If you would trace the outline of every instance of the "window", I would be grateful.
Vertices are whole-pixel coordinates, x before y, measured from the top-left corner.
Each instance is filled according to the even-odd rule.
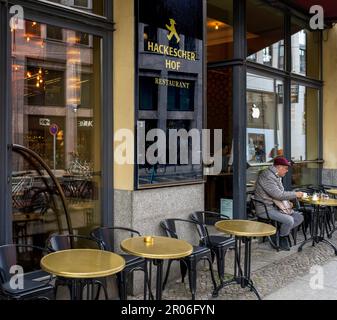
[[[291,110],[291,157],[295,162],[292,172],[292,185],[297,186],[312,184],[315,185],[319,183],[319,173],[320,166],[317,162],[319,155],[319,128],[320,124],[319,109],[319,90],[294,83],[293,82],[292,87],[297,89],[298,99],[292,101]]]
[[[56,175],[67,197],[68,207],[74,231],[83,234],[97,225],[101,224],[100,194],[101,186],[101,91],[101,38],[78,31],[26,20],[26,30],[15,29],[12,33],[12,100],[12,137],[13,143],[25,146],[39,154]],[[13,202],[13,220],[18,219],[18,215],[26,210],[40,217],[29,224],[27,236],[21,233],[19,228],[13,230],[13,240],[22,243],[27,242],[42,246],[50,232],[63,232],[62,223],[50,215],[52,209],[58,208],[59,204],[52,199],[53,194],[46,195],[46,186],[38,173],[31,164],[17,157],[12,160],[13,176],[19,176],[15,197],[18,202],[25,194],[25,202],[20,202],[25,206],[18,208]],[[76,35],[82,35],[81,42],[89,41],[90,47],[77,45]],[[39,203],[38,210],[28,204],[35,199]],[[41,189],[43,192],[34,198],[35,191]],[[20,180],[30,182],[20,186]],[[27,31],[31,38],[27,40]],[[57,132],[51,129],[57,127]],[[43,169],[40,173],[45,174]]]
[[[292,18],[291,23],[291,30],[292,66],[292,72],[298,74],[320,80],[321,75],[320,68],[320,60],[321,52],[320,48],[321,38],[321,31],[310,31],[309,26],[306,25],[306,23],[298,19]]]
[[[207,3],[207,62],[214,62],[228,60],[233,58],[233,42],[234,44],[233,35],[233,0],[225,0],[221,1],[213,0],[208,0]]]
[[[47,0],[47,1],[65,6],[71,7],[82,10],[86,12],[93,13],[99,15],[104,15],[104,6],[105,0]]]
[[[156,186],[195,182],[203,180],[203,169],[201,163],[193,163],[192,151],[197,153],[201,160],[200,153],[201,147],[199,134],[202,128],[203,87],[203,28],[202,24],[203,0],[188,0],[177,2],[173,5],[165,0],[156,0],[156,6],[149,6],[147,0],[139,0],[138,33],[139,37],[138,72],[138,101],[137,120],[138,136],[144,137],[145,141],[138,141],[137,154],[144,158],[137,164],[138,182],[138,188],[147,188]],[[163,17],[164,21],[158,22],[158,16]],[[176,136],[171,137],[171,133]]]
[[[282,11],[267,4],[260,0],[248,0],[247,3],[247,60],[275,68],[283,69],[284,67],[283,59],[284,53],[280,51],[284,45],[284,15]]]
[[[271,161],[277,155],[283,154],[283,100],[280,96],[283,91],[283,82],[279,80],[267,77],[260,76],[249,73],[247,77],[247,112],[248,116],[247,123],[247,161],[250,163],[263,163]]]
[[[63,40],[63,35],[62,28],[60,28],[55,26],[49,25],[47,25],[47,39],[59,40]]]

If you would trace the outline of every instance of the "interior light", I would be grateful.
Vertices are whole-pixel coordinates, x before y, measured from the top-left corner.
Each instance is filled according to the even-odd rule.
[[[215,25],[215,30],[218,30],[219,28],[219,26],[217,22]]]
[[[28,35],[26,38],[27,43],[28,42],[30,41],[30,37]]]

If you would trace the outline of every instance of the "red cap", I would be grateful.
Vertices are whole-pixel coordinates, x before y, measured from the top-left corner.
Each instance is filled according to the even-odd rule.
[[[292,166],[291,162],[290,162],[284,157],[278,157],[274,158],[273,164],[276,166],[276,165],[291,166]]]

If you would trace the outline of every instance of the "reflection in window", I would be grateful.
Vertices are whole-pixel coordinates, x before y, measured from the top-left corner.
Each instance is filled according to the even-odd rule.
[[[292,18],[291,26],[291,30],[292,66],[292,72],[298,74],[310,77],[316,79],[320,79],[320,52],[321,32],[319,31],[314,32],[309,30],[309,26],[307,26],[305,22],[295,18]]]
[[[282,48],[284,45],[284,16],[282,11],[269,5],[265,4],[260,0],[247,0],[247,38],[248,54],[247,59],[254,62],[275,68],[284,69],[284,49]]]
[[[298,90],[297,94],[298,96],[297,100],[292,99],[291,112],[291,138],[292,160],[314,160],[318,159],[319,123],[319,97],[318,90],[299,85],[294,83],[292,87],[293,88]]]
[[[247,112],[248,116],[247,123],[247,160],[251,163],[262,163],[271,161],[276,156],[283,154],[283,101],[282,97],[283,87],[283,82],[275,79],[249,74],[247,75]]]
[[[100,177],[100,141],[101,97],[100,90],[101,86],[100,61],[101,57],[100,38],[85,33],[26,20],[26,30],[16,29],[11,32],[12,40],[12,100],[12,135],[13,143],[23,145],[39,154],[54,172],[63,188],[69,204],[73,227],[79,233],[84,234],[95,225],[100,225],[99,195]],[[43,233],[43,237],[48,236],[49,230],[47,225],[39,226],[38,230],[31,224],[30,229],[32,236],[27,241],[34,242],[39,233]],[[20,160],[13,160],[13,175],[21,174],[25,177],[31,174]],[[31,176],[32,188],[40,187],[39,183],[35,183],[35,176]],[[50,130],[53,126],[57,131]]]
[[[26,91],[25,98],[27,105],[44,106],[64,106],[65,102],[64,80],[64,71],[59,71],[35,66],[38,65],[38,61],[27,60],[27,71],[25,77],[25,83]]]
[[[194,107],[194,82],[188,81],[171,80],[174,82],[181,84],[181,87],[177,87],[171,86],[168,89],[168,111],[193,111]]]
[[[105,0],[46,0],[53,3],[55,3],[60,4],[68,7],[72,7],[89,13],[93,13],[99,15],[103,15],[104,13],[104,4]]]
[[[149,77],[141,76],[139,79],[139,92],[140,100],[139,109],[142,110],[156,110],[157,108],[158,94],[158,86],[155,82],[155,78],[153,77]]]

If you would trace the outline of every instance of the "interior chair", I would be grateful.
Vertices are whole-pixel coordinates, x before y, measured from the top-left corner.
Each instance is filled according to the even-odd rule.
[[[128,278],[134,271],[139,270],[144,271],[144,299],[146,299],[147,291],[148,275],[147,268],[147,264],[146,260],[140,257],[135,256],[123,253],[117,253],[124,258],[126,263],[125,267],[122,271],[117,274],[119,296],[121,300],[127,300],[127,290]],[[115,252],[120,248],[115,248],[115,243],[119,243],[123,239],[136,236],[142,236],[138,231],[128,228],[122,227],[100,227],[93,230],[90,234],[93,238],[101,242],[103,249],[108,251]]]
[[[191,214],[190,217],[192,220],[198,222],[197,228],[201,239],[201,245],[206,246],[211,249],[212,257],[212,262],[214,262],[214,257],[216,257],[217,263],[217,268],[220,281],[222,282],[224,278],[225,262],[225,257],[226,253],[229,248],[234,248],[235,244],[235,239],[230,236],[225,236],[221,234],[210,234],[209,229],[217,222],[223,220],[229,220],[230,218],[219,213],[208,211],[198,211]],[[206,227],[209,226],[209,228]]]
[[[48,238],[46,242],[46,246],[49,251],[53,252],[62,250],[77,249],[97,249],[102,250],[103,246],[101,242],[96,239],[89,237],[81,235],[69,235],[53,234]],[[96,300],[100,299],[99,298],[101,288],[104,292],[105,299],[108,299],[108,296],[106,286],[106,281],[104,277],[99,279],[92,279],[90,282],[87,278],[82,284],[82,291],[89,283],[92,288],[96,288],[96,293],[95,297],[90,297]],[[67,286],[71,294],[73,293],[72,286],[72,280],[67,278],[57,276],[55,283],[55,296],[60,285]],[[89,299],[89,293],[95,290],[87,290],[87,299]]]
[[[46,249],[32,245],[20,244],[8,244],[0,246],[0,299],[9,300],[31,300],[38,299],[49,300],[55,298],[54,291],[54,286],[49,282],[52,280],[52,276],[40,269],[39,262],[43,255],[49,253]],[[15,268],[16,270],[12,269],[15,265],[18,268],[22,268],[23,273],[22,277],[18,272],[21,270]]]
[[[214,290],[216,289],[216,283],[212,266],[212,253],[209,247],[202,245],[202,240],[198,232],[198,227],[203,228],[202,224],[196,221],[191,220],[179,219],[166,219],[161,221],[160,225],[165,232],[167,236],[178,239],[182,239],[186,240],[193,245],[193,252],[188,256],[177,260],[180,262],[180,267],[183,283],[187,272],[188,271],[190,289],[192,296],[192,300],[195,300],[197,276],[197,265],[199,261],[204,260],[208,261]],[[174,260],[169,260],[163,286],[164,291],[167,282],[171,265]],[[205,243],[211,243],[208,238]],[[188,232],[192,232],[190,238],[189,236]]]

